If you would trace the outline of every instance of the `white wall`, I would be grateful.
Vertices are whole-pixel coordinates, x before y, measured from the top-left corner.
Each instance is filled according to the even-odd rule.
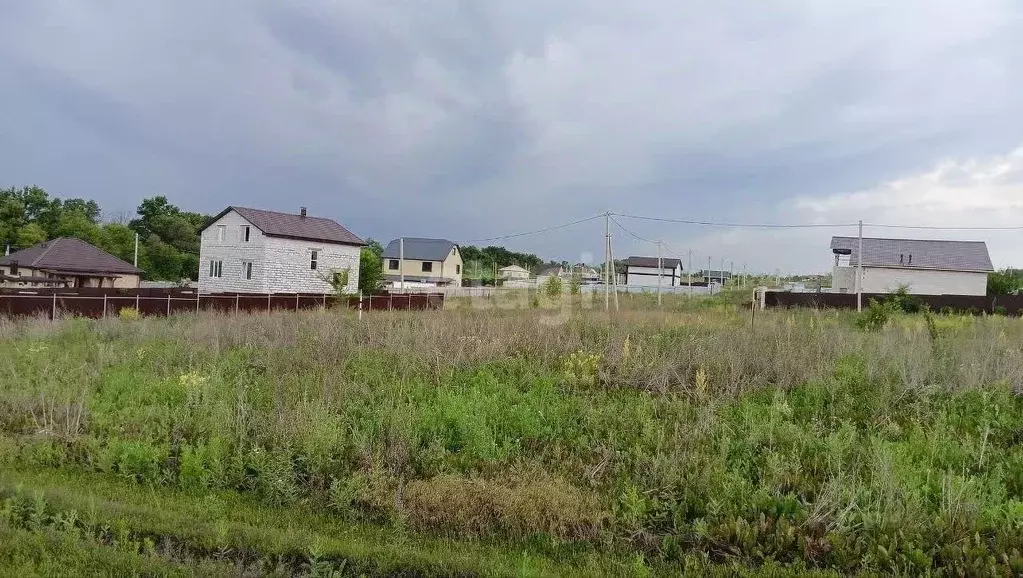
[[[650,268],[629,266],[627,269],[626,285],[632,287],[656,287],[658,284],[658,268],[654,267]],[[663,272],[662,287],[669,286],[673,284],[671,276],[673,272],[672,268],[664,268]],[[674,284],[679,284],[681,272],[681,267],[677,267],[674,271],[675,276]]]
[[[905,285],[911,294],[930,295],[969,295],[982,296],[987,294],[987,273],[940,271],[921,269],[863,267],[863,293],[887,293],[895,291]],[[854,293],[855,267],[837,267],[836,272],[834,286],[836,292],[845,285],[849,287],[848,293]],[[838,282],[841,274],[842,284]]]
[[[329,276],[332,270],[349,269],[348,291],[355,293],[358,287],[360,247],[320,242],[268,237],[233,210],[202,232],[200,254],[199,291],[203,293],[225,292],[280,293],[306,292],[311,293],[329,293],[333,289],[320,275]],[[211,261],[222,261],[222,276],[218,278],[209,276]],[[252,279],[244,279],[242,261],[252,261]],[[319,250],[316,271],[309,268],[312,249]],[[242,239],[242,225],[250,225],[250,240],[246,243]],[[219,225],[226,226],[224,242],[217,239]]]

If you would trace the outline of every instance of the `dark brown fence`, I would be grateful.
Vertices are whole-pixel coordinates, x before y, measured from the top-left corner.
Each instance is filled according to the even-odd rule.
[[[295,311],[342,307],[365,310],[423,310],[443,308],[444,294],[390,294],[340,297],[318,294],[239,294],[233,293],[199,294],[193,289],[117,289],[101,288],[41,289],[35,290],[0,289],[0,316],[31,316],[53,318],[67,315],[95,318],[118,315],[124,309],[135,310],[145,316],[168,316],[173,314],[207,312],[234,313],[253,313],[277,311]]]
[[[998,313],[1018,316],[1023,315],[1023,296],[1009,295],[969,296],[961,295],[916,295],[911,296],[934,311],[950,311],[976,313]],[[805,293],[769,291],[765,295],[765,306],[789,308],[798,307],[826,309],[857,309],[857,296],[853,294],[821,293]],[[881,300],[891,296],[888,294],[865,293],[861,296],[865,307],[873,300]]]

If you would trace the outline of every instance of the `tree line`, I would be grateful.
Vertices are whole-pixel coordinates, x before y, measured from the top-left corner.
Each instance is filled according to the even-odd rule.
[[[57,237],[75,237],[92,244],[130,263],[135,261],[135,234],[139,235],[138,266],[145,271],[144,279],[178,281],[197,278],[199,267],[199,231],[210,217],[203,214],[183,211],[169,202],[165,196],[155,196],[144,199],[133,216],[105,217],[96,201],[78,198],[62,199],[50,196],[44,189],[36,186],[0,188],[0,239],[5,251],[14,252]]]
[[[166,196],[158,195],[143,199],[133,215],[104,215],[96,201],[79,198],[57,199],[38,186],[0,188],[0,243],[11,252],[59,237],[76,237],[99,247],[129,263],[134,262],[135,234],[139,234],[138,265],[144,272],[143,279],[171,281],[197,280],[199,271],[200,232],[212,215],[185,211],[170,203]],[[481,277],[492,278],[494,270],[511,265],[517,265],[535,271],[549,264],[535,254],[515,252],[500,246],[477,247],[468,245],[460,247],[467,274],[477,272]],[[369,238],[360,263],[360,288],[367,293],[379,290],[382,278],[382,245]]]

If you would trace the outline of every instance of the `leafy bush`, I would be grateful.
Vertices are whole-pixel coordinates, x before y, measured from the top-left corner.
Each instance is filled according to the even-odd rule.
[[[140,318],[140,312],[136,308],[130,307],[125,307],[120,309],[118,315],[120,319],[125,320],[136,320]]]
[[[877,332],[883,329],[889,322],[896,309],[890,301],[871,299],[867,309],[859,314],[856,319],[856,326],[864,331]]]
[[[555,275],[551,275],[545,280],[540,289],[541,293],[547,297],[553,299],[555,299],[561,296],[563,291],[563,283],[561,279]]]

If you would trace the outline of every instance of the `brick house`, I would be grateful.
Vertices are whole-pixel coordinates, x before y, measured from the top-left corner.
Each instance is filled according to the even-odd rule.
[[[69,237],[62,237],[43,242],[0,258],[0,287],[15,288],[46,287],[87,287],[138,288],[143,271],[111,254],[80,239]]]
[[[333,290],[329,280],[334,274],[347,270],[349,275],[347,290],[354,293],[358,289],[360,251],[366,242],[332,219],[308,216],[304,207],[296,214],[230,206],[217,215],[201,230],[199,291],[203,293],[231,292],[252,293],[329,293]]]

